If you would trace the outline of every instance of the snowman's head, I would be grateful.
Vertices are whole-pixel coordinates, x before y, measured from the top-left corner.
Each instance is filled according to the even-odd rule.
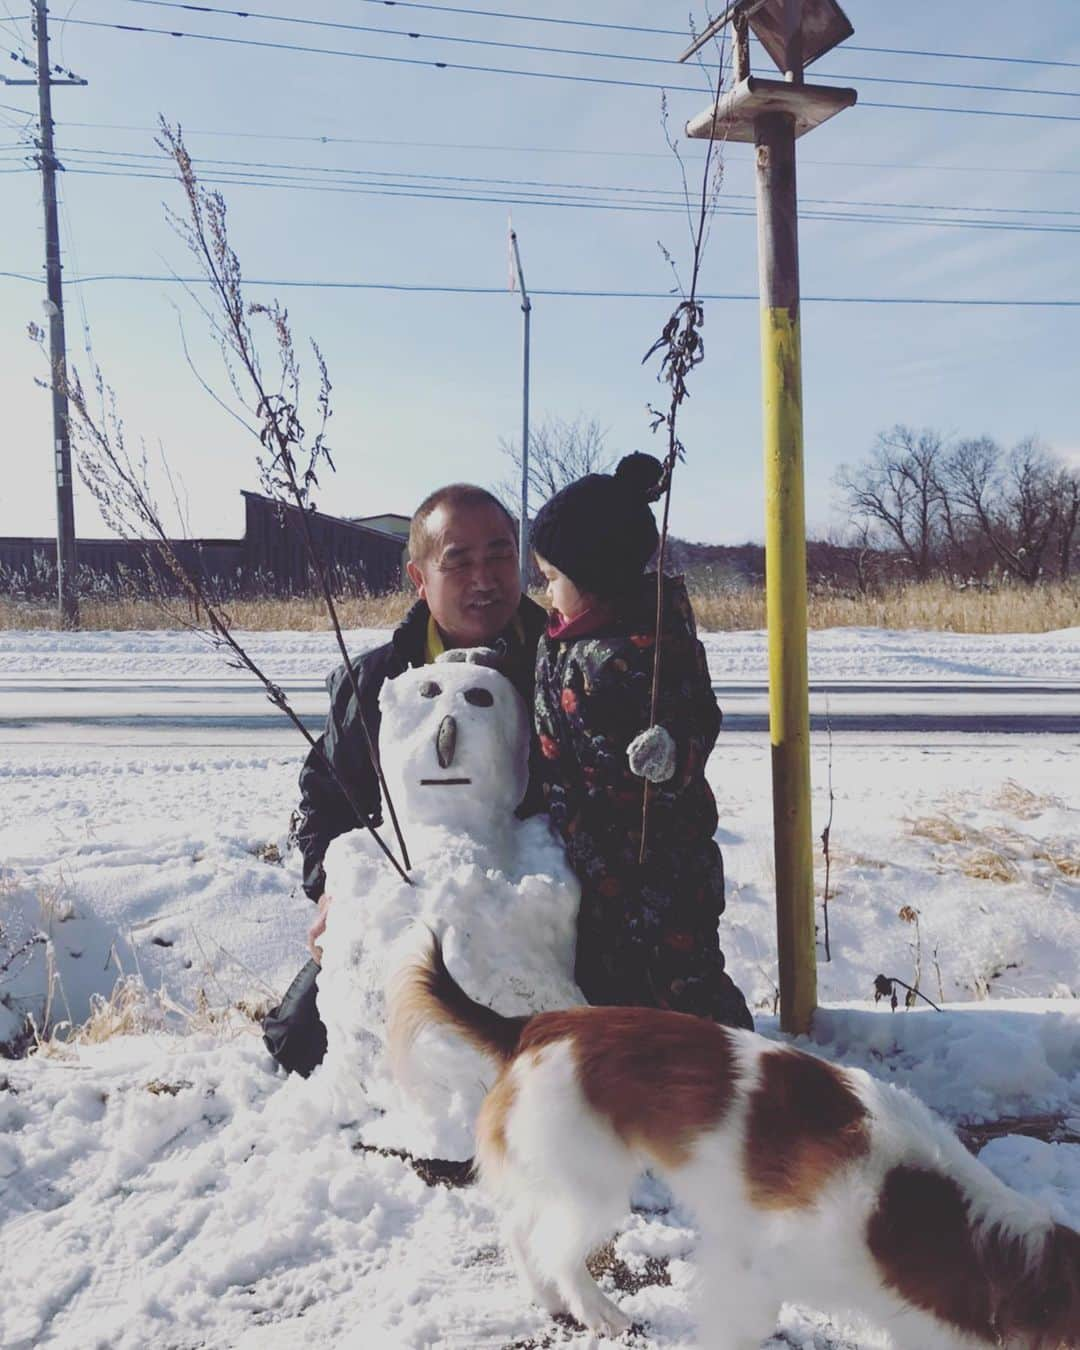
[[[483,663],[482,649],[458,650],[430,665],[409,670],[383,684],[380,700],[382,718],[379,740],[383,769],[401,819],[480,835],[509,821],[527,788],[530,726],[524,702],[510,681],[498,671]]]

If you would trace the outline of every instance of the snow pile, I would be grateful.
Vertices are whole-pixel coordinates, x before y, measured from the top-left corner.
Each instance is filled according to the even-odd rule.
[[[481,664],[443,661],[386,682],[381,693],[383,766],[414,865],[409,885],[395,874],[366,832],[354,831],[333,842],[326,858],[327,892],[332,895],[317,1002],[328,1031],[328,1057],[316,1076],[318,1087],[332,1092],[338,1113],[365,1126],[364,1139],[443,1158],[470,1158],[474,1120],[492,1069],[454,1035],[426,1029],[413,1049],[410,1100],[403,1104],[384,1064],[384,988],[402,959],[410,925],[419,919],[442,936],[447,967],[469,994],[507,1016],[558,1008],[584,1001],[572,978],[579,888],[543,818],[519,821],[512,812],[525,793],[528,775],[529,724],[524,704],[509,680]]]
[[[1080,1117],[1080,1005],[1076,1001],[992,1000],[975,1005],[952,1006],[940,1014],[929,1008],[904,1012],[830,1007],[817,1010],[811,1048],[837,1062],[862,1067],[875,1076],[907,1088],[935,1110],[963,1123],[1034,1116]]]

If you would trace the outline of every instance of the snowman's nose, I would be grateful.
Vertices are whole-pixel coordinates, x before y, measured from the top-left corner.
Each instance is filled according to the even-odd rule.
[[[444,769],[451,767],[455,753],[457,734],[456,722],[454,716],[448,715],[441,720],[436,737],[436,749],[439,766]]]

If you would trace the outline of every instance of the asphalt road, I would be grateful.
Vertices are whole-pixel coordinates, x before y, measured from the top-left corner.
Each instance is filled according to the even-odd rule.
[[[297,733],[257,686],[242,679],[84,679],[20,676],[0,678],[0,737],[6,743],[55,745],[67,739],[105,744],[212,742],[228,745],[293,741]],[[815,731],[875,733],[1048,734],[1080,736],[1080,682],[835,682],[811,687],[811,727]],[[718,682],[715,686],[727,732],[764,733],[768,726],[768,691],[764,684]],[[321,680],[289,681],[285,688],[296,711],[314,734],[323,727],[328,700]]]

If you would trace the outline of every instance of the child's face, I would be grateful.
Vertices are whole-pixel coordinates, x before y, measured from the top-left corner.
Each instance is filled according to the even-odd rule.
[[[594,602],[593,596],[578,589],[569,577],[540,555],[535,554],[537,565],[547,584],[546,593],[552,608],[560,613],[564,619],[571,620],[587,610]]]

